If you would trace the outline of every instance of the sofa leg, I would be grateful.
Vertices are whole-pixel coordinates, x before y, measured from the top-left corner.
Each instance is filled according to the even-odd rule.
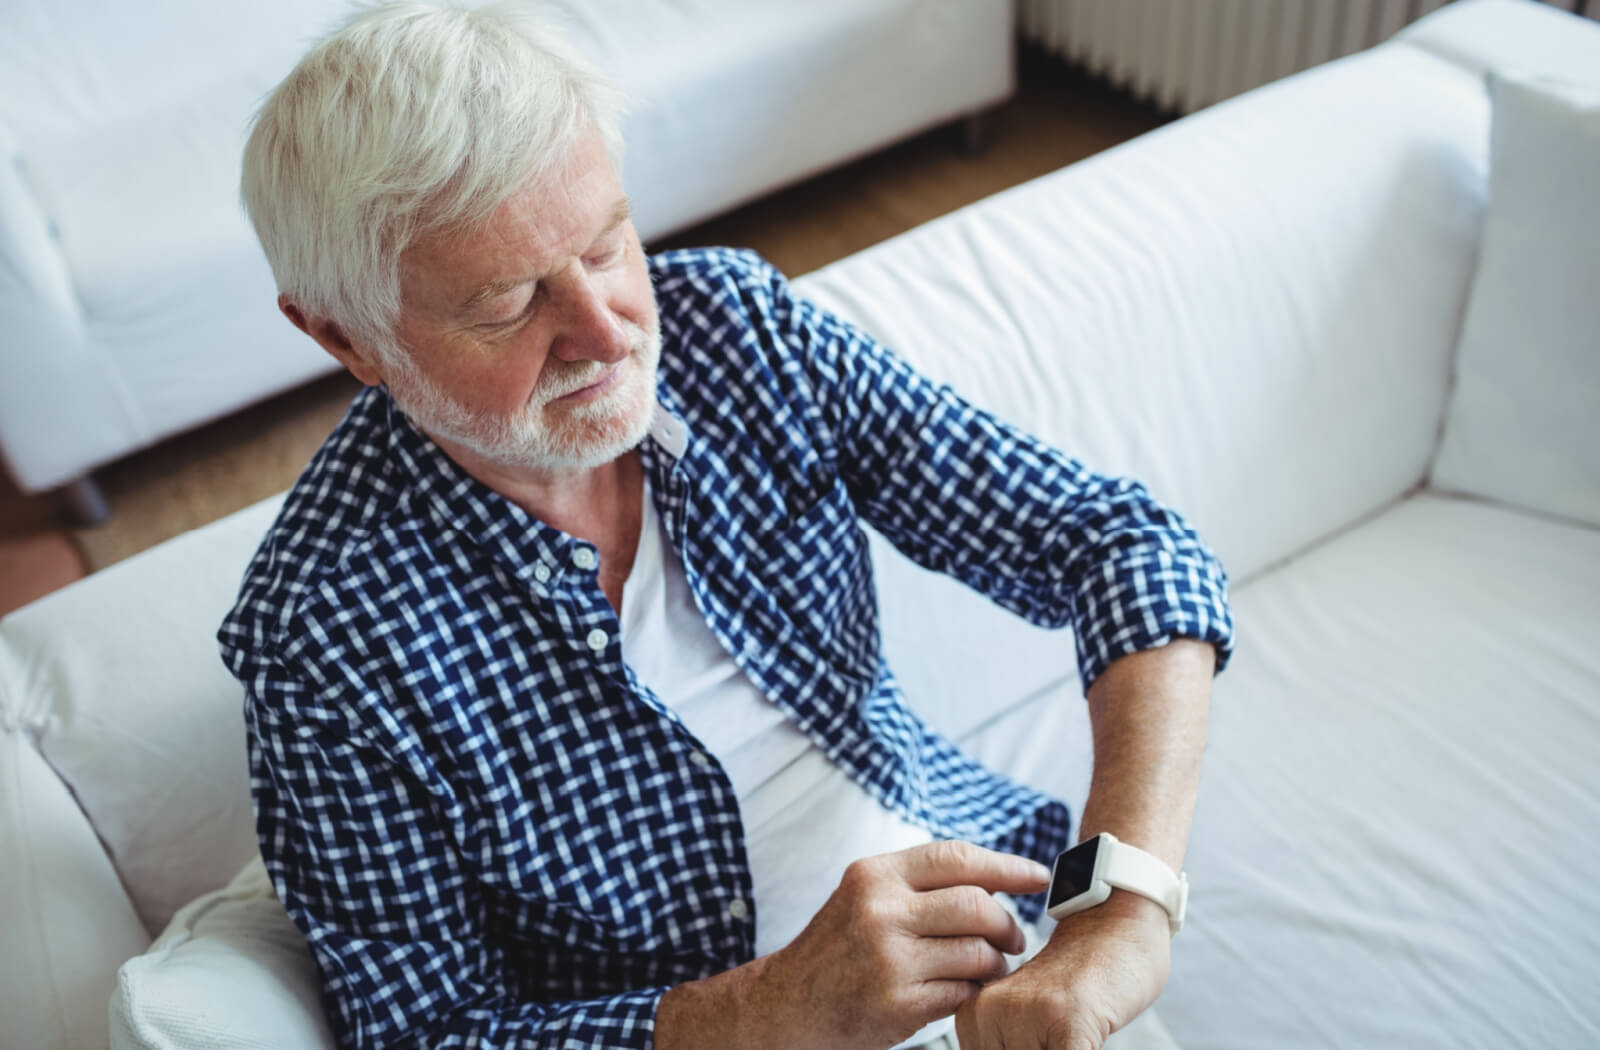
[[[88,474],[67,484],[61,491],[69,511],[76,524],[86,526],[102,524],[109,516],[109,504],[101,488]]]
[[[978,155],[986,150],[992,138],[992,120],[988,112],[978,111],[969,114],[957,121],[958,137],[958,147],[961,153],[968,155]]]

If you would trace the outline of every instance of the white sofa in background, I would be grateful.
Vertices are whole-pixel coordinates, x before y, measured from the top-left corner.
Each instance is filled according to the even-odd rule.
[[[239,160],[249,116],[315,38],[351,8],[350,0],[281,0],[268,4],[168,0],[154,5],[105,0],[10,0],[0,21],[0,312],[0,459],[23,492],[42,491],[76,481],[111,460],[330,371],[336,364],[278,317],[271,274],[238,202]],[[1010,94],[1014,84],[1011,0],[543,0],[577,46],[621,83],[635,103],[625,129],[631,152],[624,176],[642,236],[656,237],[914,132],[990,106]],[[92,504],[92,486],[76,488]]]
[[[1593,172],[1600,167],[1600,27],[1520,0],[1465,0],[1414,26],[1401,39],[1254,92],[936,222],[795,282],[804,293],[869,327],[922,368],[1097,466],[1136,475],[1191,517],[1231,569],[1240,636],[1234,666],[1217,681],[1205,776],[1187,864],[1194,895],[1159,1014],[1184,1050],[1579,1048],[1600,1045],[1600,927],[1592,921],[1600,844],[1600,440],[1591,406],[1600,387],[1600,305],[1584,286],[1600,268]],[[115,976],[190,899],[222,886],[254,855],[238,687],[219,663],[213,633],[277,504],[272,500],[103,572],[0,621],[0,1044],[54,1050],[104,1047]],[[1036,630],[877,545],[885,644],[909,696],[936,724],[985,761],[1081,804],[1089,773],[1087,723],[1067,637]],[[125,972],[113,1006],[123,1046],[160,1046],[156,1021],[195,995],[195,1018],[224,1001],[240,1023],[244,983],[211,939],[177,931]],[[1588,133],[1538,139],[1540,110],[1514,70],[1589,82]],[[304,1011],[304,954],[300,982],[282,986],[277,1045],[317,1046],[319,1018]]]

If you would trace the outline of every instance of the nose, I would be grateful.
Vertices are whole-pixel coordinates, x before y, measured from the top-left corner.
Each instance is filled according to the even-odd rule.
[[[603,290],[582,266],[571,266],[562,276],[559,300],[561,305],[559,325],[550,351],[560,359],[569,362],[595,361],[608,364],[624,359],[631,351],[631,339],[621,320],[608,305]]]

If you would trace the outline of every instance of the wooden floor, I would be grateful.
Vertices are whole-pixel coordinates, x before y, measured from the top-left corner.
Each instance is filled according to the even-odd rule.
[[[1017,96],[988,115],[990,142],[979,154],[961,152],[955,128],[938,129],[782,191],[649,246],[653,249],[704,244],[729,244],[754,248],[794,277],[957,208],[1100,151],[1159,126],[1170,118],[1042,55],[1024,51]],[[340,416],[359,386],[343,374],[323,379],[104,467],[96,476],[111,503],[111,520],[94,528],[68,528],[54,497],[19,495],[0,471],[0,614],[46,591],[289,487]]]

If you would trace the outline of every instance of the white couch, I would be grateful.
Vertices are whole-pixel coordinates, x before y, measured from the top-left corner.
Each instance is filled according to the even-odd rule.
[[[8,323],[0,348],[0,460],[23,491],[41,491],[75,481],[102,464],[335,368],[334,362],[277,318],[270,272],[237,201],[239,158],[248,119],[260,99],[352,0],[281,0],[268,4],[170,0],[153,6],[110,0],[8,0],[0,33],[0,314]],[[625,129],[631,152],[625,175],[642,236],[658,236],[919,130],[993,105],[1013,90],[1011,0],[544,0],[567,25],[573,41],[623,85],[635,103]]]
[[[1590,414],[1579,447],[1567,448],[1560,421],[1600,392],[1600,304],[1571,292],[1600,272],[1596,205],[1571,204],[1531,240],[1504,175],[1517,165],[1491,164],[1489,72],[1526,68],[1600,85],[1600,28],[1522,0],[1466,0],[1416,25],[1399,40],[1252,93],[888,242],[796,282],[805,293],[866,325],[930,373],[1097,465],[1138,475],[1193,519],[1230,567],[1241,640],[1233,667],[1218,680],[1205,777],[1188,860],[1193,902],[1159,1014],[1184,1050],[1378,1046],[1567,1050],[1600,1045],[1600,926],[1593,922],[1600,821],[1600,435]],[[238,688],[219,663],[212,634],[276,505],[273,500],[101,573],[0,621],[0,1012],[5,1046],[78,1049],[106,1045],[106,1004],[119,963],[143,951],[183,902],[221,885],[253,855]],[[1067,638],[1029,627],[876,545],[886,647],[909,695],[936,723],[989,763],[1081,803],[1089,775],[1087,728]],[[1542,179],[1539,205],[1600,166],[1600,134],[1572,137],[1589,159],[1511,151]],[[1545,339],[1580,352],[1551,373]]]

